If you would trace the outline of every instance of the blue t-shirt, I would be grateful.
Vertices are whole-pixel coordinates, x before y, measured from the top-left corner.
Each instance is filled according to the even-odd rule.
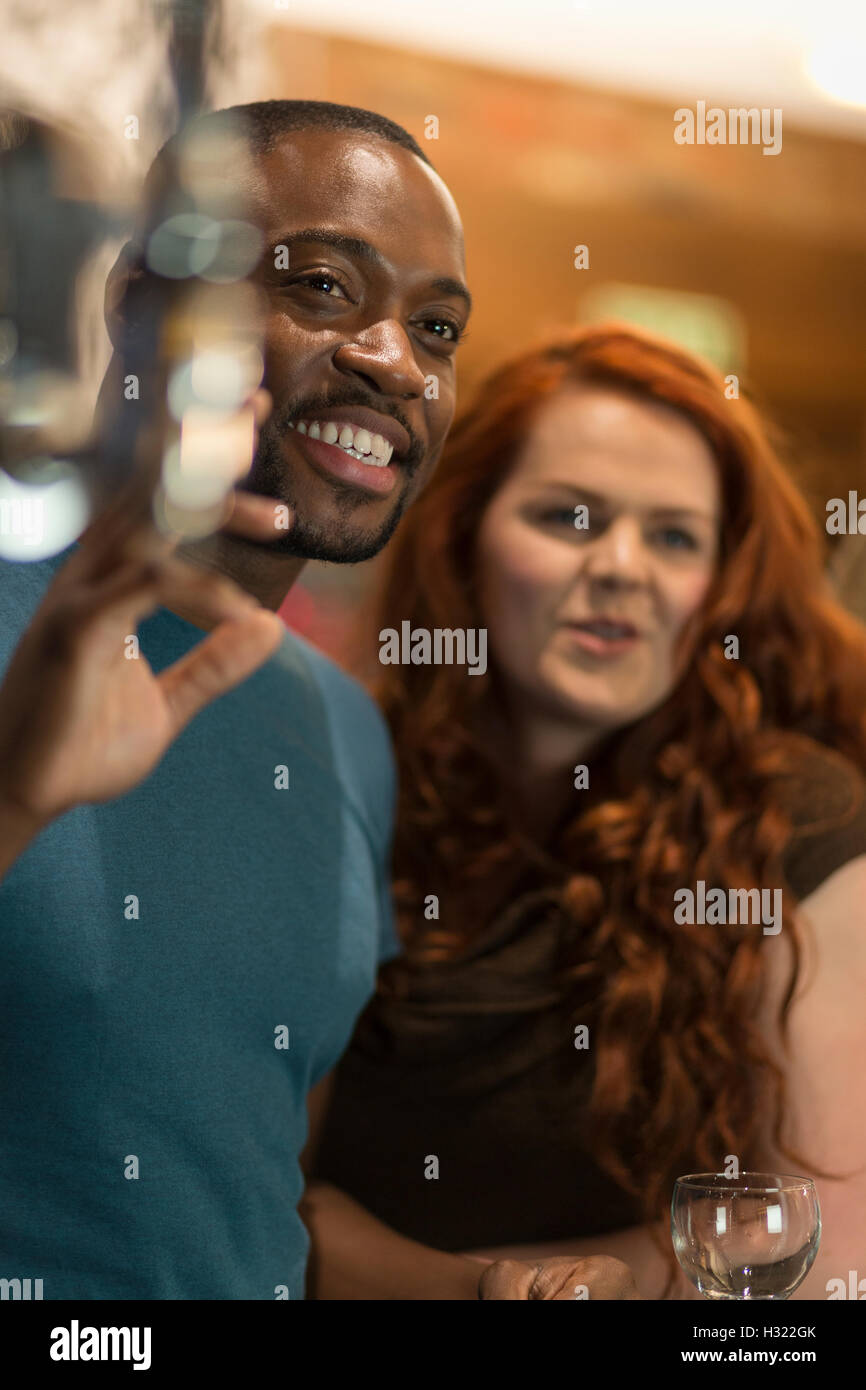
[[[205,709],[187,727],[144,783],[116,802],[77,808],[46,828],[0,883],[0,1278],[42,1280],[44,1299],[303,1299],[308,1236],[296,1210],[303,1182],[298,1160],[307,1132],[306,1093],[338,1060],[374,987],[377,964],[397,953],[388,886],[388,854],[394,794],[393,762],[383,721],[363,689],[314,648],[288,632],[276,654],[246,682]],[[31,564],[0,563],[0,672],[63,558]],[[164,609],[140,626],[141,651],[157,672],[183,656],[205,634]]]

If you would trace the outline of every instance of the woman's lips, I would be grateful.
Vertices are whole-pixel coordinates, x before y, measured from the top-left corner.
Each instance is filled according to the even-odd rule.
[[[640,634],[636,632],[617,637],[608,637],[578,624],[566,624],[566,629],[579,647],[594,655],[604,657],[615,657],[629,652],[642,640]]]
[[[337,445],[328,444],[297,432],[290,432],[304,455],[317,471],[323,471],[341,480],[377,496],[389,495],[397,482],[397,469],[393,461],[385,466],[367,464],[349,455]]]

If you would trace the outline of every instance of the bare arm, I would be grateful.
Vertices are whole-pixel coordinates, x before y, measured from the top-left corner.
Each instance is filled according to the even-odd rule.
[[[803,1175],[815,1177],[823,1224],[821,1243],[813,1268],[791,1299],[823,1300],[828,1297],[827,1283],[831,1278],[848,1282],[849,1270],[866,1276],[866,1074],[862,1065],[866,1046],[866,858],[865,854],[841,867],[801,903],[798,915],[806,929],[801,978],[790,1011],[790,1052],[781,1051],[774,1020],[787,978],[791,950],[784,933],[768,938],[768,990],[763,1027],[785,1073],[787,1092],[787,1119],[782,1138],[815,1166],[842,1176],[835,1179],[822,1178],[806,1168]],[[790,1171],[791,1162],[775,1152],[769,1134],[766,1139],[768,1163],[783,1173]]]
[[[322,1300],[358,1299],[375,1300],[477,1300],[482,1266],[470,1259],[430,1249],[393,1231],[342,1192],[326,1183],[313,1182],[308,1185],[300,1212],[310,1233],[313,1250],[307,1296]]]
[[[312,1251],[308,1280],[308,1297],[321,1300],[360,1299],[477,1299],[481,1269],[476,1261],[427,1248],[394,1232],[344,1193],[329,1184],[311,1179],[324,1119],[333,1089],[333,1072],[317,1084],[308,1095],[308,1139],[300,1160],[308,1184],[299,1210],[311,1236]]]
[[[308,1097],[309,1134],[300,1162],[308,1182],[299,1210],[312,1238],[306,1296],[320,1300],[464,1300],[561,1301],[574,1299],[575,1285],[584,1285],[595,1300],[634,1300],[639,1297],[629,1269],[621,1260],[600,1258],[594,1254],[584,1259],[568,1256],[542,1263],[502,1260],[481,1263],[470,1257],[435,1250],[398,1234],[333,1185],[310,1178],[332,1086],[332,1076],[322,1079]]]

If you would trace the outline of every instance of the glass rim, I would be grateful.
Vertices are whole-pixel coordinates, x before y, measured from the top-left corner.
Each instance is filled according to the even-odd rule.
[[[814,1189],[814,1182],[811,1178],[779,1173],[743,1171],[736,1178],[729,1177],[722,1173],[700,1173],[683,1175],[675,1180],[674,1188],[701,1189],[729,1194],[735,1192],[767,1193],[800,1190],[808,1188]],[[754,1182],[746,1181],[753,1178]]]

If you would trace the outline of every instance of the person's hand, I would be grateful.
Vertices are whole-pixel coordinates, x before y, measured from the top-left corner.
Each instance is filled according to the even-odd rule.
[[[183,727],[207,704],[243,681],[276,650],[284,630],[281,621],[223,576],[179,559],[172,542],[159,534],[151,521],[146,490],[134,485],[95,520],[50,587],[15,652],[0,690],[0,806],[7,821],[19,817],[31,827],[45,824],[78,803],[102,802],[126,793],[151,772]],[[139,622],[161,605],[199,613],[212,629],[185,657],[157,676],[136,649],[135,636]],[[275,503],[237,491],[226,505],[225,528],[243,536],[265,539],[275,534]],[[264,392],[256,402],[260,420],[266,408]]]
[[[531,1264],[509,1259],[497,1260],[489,1264],[480,1277],[478,1288],[478,1298],[486,1300],[519,1300],[570,1301],[587,1297],[591,1300],[640,1300],[629,1265],[610,1256],[565,1257],[551,1258]]]

